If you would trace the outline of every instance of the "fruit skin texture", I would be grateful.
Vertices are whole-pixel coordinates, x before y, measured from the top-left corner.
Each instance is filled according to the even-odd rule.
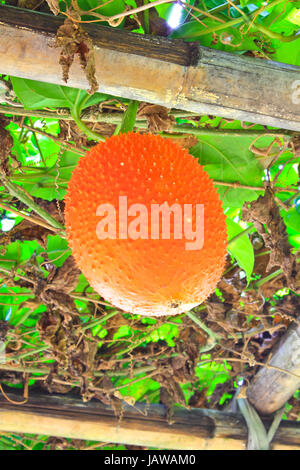
[[[227,241],[226,225],[221,203],[212,181],[197,160],[184,149],[170,140],[155,135],[130,133],[111,137],[88,151],[85,157],[81,158],[72,175],[65,200],[65,213],[67,238],[77,264],[93,288],[105,299],[117,307],[127,312],[150,316],[168,315],[182,313],[202,303],[213,291],[223,272],[225,261]],[[96,233],[96,226],[102,218],[96,215],[96,209],[100,204],[111,203],[117,210],[120,195],[128,197],[128,204],[141,203],[147,206],[150,215],[150,205],[154,203],[161,204],[167,201],[170,207],[173,203],[181,204],[204,204],[204,247],[200,250],[186,250],[186,239],[160,239],[114,239],[99,240]],[[129,224],[134,217],[128,217]],[[171,222],[171,234],[174,227]]]

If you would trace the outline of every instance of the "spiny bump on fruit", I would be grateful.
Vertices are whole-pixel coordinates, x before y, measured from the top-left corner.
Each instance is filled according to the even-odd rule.
[[[114,136],[92,148],[79,162],[72,174],[65,200],[65,211],[67,238],[77,264],[93,288],[105,299],[122,310],[136,314],[155,316],[177,314],[188,310],[202,303],[214,290],[223,272],[226,253],[227,239],[225,218],[220,200],[212,181],[197,160],[184,149],[169,139],[149,134],[130,133]],[[151,213],[151,204],[162,204],[166,201],[170,205],[177,203],[183,208],[185,204],[204,204],[204,244],[201,250],[187,250],[184,236],[180,239],[174,239],[174,224],[171,217],[170,239],[161,239],[162,224],[159,228],[159,239],[118,239],[120,238],[100,240],[95,231],[100,218],[96,214],[97,207],[101,204],[109,203],[115,207],[118,222],[118,210],[119,196],[126,196],[128,205],[142,202]]]

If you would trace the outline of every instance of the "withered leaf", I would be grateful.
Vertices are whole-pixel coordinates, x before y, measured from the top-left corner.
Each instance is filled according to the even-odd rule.
[[[44,283],[39,293],[40,298],[42,302],[61,312],[64,316],[67,323],[70,321],[70,315],[76,314],[76,310],[73,298],[69,295],[72,290],[74,290],[77,284],[80,272],[75,263],[74,259],[71,255],[65,262],[62,267],[50,272],[48,282]]]
[[[47,339],[51,340],[54,336],[58,330],[61,324],[61,317],[56,313],[44,312],[37,325],[37,329],[39,330],[41,336],[44,340]]]
[[[113,409],[115,415],[118,420],[118,426],[121,423],[124,412],[124,408],[122,400],[114,396],[110,396],[111,405]]]
[[[145,117],[148,122],[148,130],[152,133],[164,131],[170,131],[173,127],[176,122],[174,116],[170,115],[168,109],[164,107],[159,105],[142,102],[139,106],[137,117]]]
[[[62,319],[58,312],[50,312],[46,311],[48,312],[44,312],[37,324],[37,329],[39,332],[41,338],[44,342],[52,347],[52,351],[57,361],[65,366],[66,353],[67,349],[67,338],[66,333],[62,325]]]
[[[41,2],[40,0],[18,0],[17,4],[18,8],[28,9],[30,10],[34,10],[40,6]]]
[[[204,408],[207,401],[207,397],[206,392],[207,392],[207,388],[205,388],[201,390],[196,390],[189,400],[189,406],[193,407],[194,408]]]
[[[8,123],[6,118],[2,116],[0,116],[0,174],[4,176],[8,174],[9,170],[9,156],[11,149],[13,145],[13,140],[8,130],[5,129],[5,127]]]
[[[272,298],[273,296],[277,291],[286,287],[286,281],[283,275],[273,279],[268,282],[261,285],[259,289],[259,290],[265,298]]]
[[[60,13],[59,0],[46,0],[47,3],[50,9],[53,13],[54,15],[58,15]]]
[[[46,445],[50,447],[50,450],[66,450],[70,445],[66,438],[53,437],[49,437],[45,442]]]
[[[41,383],[41,386],[46,388],[46,390],[50,393],[54,393],[65,394],[70,392],[72,388],[72,386],[51,381],[48,381],[48,378],[47,380]]]
[[[57,291],[53,289],[46,286],[39,295],[43,303],[47,305],[51,306],[52,309],[57,309],[64,315],[66,323],[70,320],[70,316],[76,311],[73,299],[67,294],[63,292]]]
[[[244,220],[252,222],[263,239],[266,247],[271,250],[267,271],[276,266],[280,266],[286,278],[289,287],[294,288],[300,286],[296,286],[297,267],[296,262],[296,258],[291,252],[291,246],[289,242],[286,227],[282,218],[278,207],[275,202],[273,190],[269,184],[266,188],[264,196],[260,196],[257,200],[244,204],[242,212]]]
[[[47,237],[49,234],[53,234],[53,232],[39,225],[34,224],[28,220],[23,219],[20,223],[15,226],[8,232],[1,235],[0,240],[1,244],[5,246],[10,243],[17,241],[22,241],[26,240],[30,241],[35,240],[42,246],[42,248],[46,249],[47,243]]]
[[[295,156],[296,156],[300,155],[300,138],[299,134],[297,135],[295,135],[292,139],[292,143],[294,147]]]
[[[0,341],[5,341],[6,337],[7,334],[9,330],[13,328],[7,321],[1,320],[0,321]]]
[[[69,18],[66,18],[63,25],[59,27],[56,36],[55,47],[61,48],[59,63],[62,67],[63,79],[66,83],[68,81],[70,68],[73,63],[75,55],[78,55],[80,62],[90,86],[88,93],[93,94],[98,90],[98,83],[96,77],[96,72],[94,50],[92,41],[89,37],[88,33],[83,30],[80,26]]]
[[[171,395],[165,387],[161,387],[160,390],[160,401],[166,408],[166,416],[168,424],[173,424],[172,418],[174,414],[174,402]]]
[[[53,200],[51,201],[44,200],[40,198],[34,198],[34,201],[43,209],[50,215],[57,220],[62,222],[64,225],[64,201]]]
[[[167,21],[160,17],[155,9],[154,8],[150,10],[149,11],[149,17],[150,33],[156,36],[160,36],[165,37],[169,35],[172,31],[172,29],[169,25]]]
[[[159,370],[158,374],[153,377],[158,382],[159,382],[163,390],[161,397],[164,401],[164,403],[169,411],[170,410],[172,403],[178,403],[186,407],[185,398],[183,392],[179,384],[174,376],[174,373],[171,368],[165,368],[160,370]]]
[[[71,292],[75,289],[78,282],[78,278],[80,271],[75,262],[73,256],[69,256],[62,266],[58,269],[49,287],[54,290],[62,292],[67,293],[67,294]]]
[[[187,135],[179,138],[170,139],[175,143],[180,145],[184,148],[188,149],[198,144],[198,138],[192,135]]]
[[[199,355],[199,351],[200,347],[206,343],[207,338],[205,333],[196,325],[192,322],[186,326],[181,332],[179,336],[180,340],[179,346],[180,352],[185,351],[192,362],[197,361]]]
[[[123,400],[126,404],[130,406],[134,406],[136,401],[134,397],[130,396],[125,396],[120,393],[118,390],[113,393],[114,397],[119,398],[117,399]]]
[[[88,338],[81,335],[79,330],[80,320],[76,317],[69,316],[66,322],[66,316],[63,310],[58,311],[50,310],[44,313],[38,322],[37,326],[41,339],[47,344],[51,345],[52,349],[52,353],[58,363],[64,370],[65,374],[69,374],[73,378],[80,379],[81,383],[81,389],[82,397],[86,400],[90,399],[94,395],[89,386],[89,378],[93,376],[93,372],[95,369],[95,358],[98,347],[98,341],[93,338]]]

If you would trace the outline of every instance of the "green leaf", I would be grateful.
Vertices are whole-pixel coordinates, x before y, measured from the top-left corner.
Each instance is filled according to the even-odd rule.
[[[275,177],[280,170],[281,172],[275,184],[285,187],[292,185],[297,185],[298,179],[299,178],[298,173],[298,166],[294,159],[292,162],[287,162],[287,160],[291,159],[291,153],[286,153],[284,157],[278,159],[272,166],[270,172],[271,178]],[[284,165],[284,168],[281,167]]]
[[[288,64],[300,66],[300,38],[292,42],[287,42],[273,41],[275,48],[275,52],[272,56],[272,60]]]
[[[25,262],[29,260],[34,253],[41,253],[42,249],[39,244],[35,241],[25,241],[21,242],[19,241],[8,244],[5,249],[5,253],[0,255],[0,265],[7,269],[11,269],[15,268],[20,264]]]
[[[218,384],[231,380],[230,373],[231,366],[224,361],[223,363],[209,362],[201,364],[201,362],[195,369],[195,373],[199,380],[199,389],[203,389],[207,388],[206,392],[207,396],[211,396]]]
[[[298,26],[300,26],[300,9],[294,8],[293,8],[287,17],[287,20],[297,25]]]
[[[240,137],[230,136],[202,136],[198,139],[198,143],[191,151],[194,156],[198,158],[199,162],[213,179],[217,181],[232,183],[240,183],[247,186],[262,186],[262,179],[264,175],[263,169],[253,154],[248,149],[254,138],[240,135]],[[247,201],[255,200],[262,193],[248,189],[220,186],[216,186],[223,201],[224,207],[236,208],[241,207]]]
[[[248,3],[249,4],[253,3],[253,0],[240,0],[240,3],[241,7],[245,7]]]
[[[285,224],[292,229],[300,234],[300,213],[297,212],[296,208],[293,208],[288,211],[283,211],[282,215],[284,220]]]
[[[245,271],[247,278],[247,282],[249,283],[253,270],[254,264],[254,250],[252,245],[249,239],[247,234],[245,234],[236,239],[228,248],[228,251],[236,260],[241,269]],[[243,231],[243,228],[237,223],[228,217],[227,217],[226,221],[227,225],[228,237],[228,241],[234,237]]]
[[[25,308],[13,308],[12,311],[9,323],[14,326],[18,326],[22,325],[28,327],[34,327],[39,319],[42,312],[46,311],[46,306],[41,304],[36,307],[37,308],[31,309],[27,307]],[[21,303],[21,299],[26,300],[22,297],[17,297],[19,298],[14,298],[14,302],[18,301],[18,303]],[[28,298],[32,300],[32,297]]]
[[[57,161],[48,169],[44,171],[40,170],[34,174],[30,173],[24,173],[24,178],[22,182],[22,187],[32,196],[38,197],[50,201],[54,199],[62,200],[66,194],[67,184],[72,174],[72,172],[79,159],[79,155],[70,151],[65,151]]]
[[[78,93],[78,89],[59,85],[32,80],[14,77],[11,77],[13,88],[14,91],[24,107],[28,109],[40,109],[46,107],[54,108],[59,107],[63,107],[72,108],[76,100]],[[98,103],[107,99],[109,95],[100,93],[96,93],[90,96],[84,107],[87,107]],[[82,95],[87,94],[87,92],[82,89]]]
[[[47,247],[47,253],[49,257],[49,261],[54,264],[58,267],[61,267],[67,258],[70,256],[71,252],[68,248],[68,244],[66,239],[62,239],[60,236],[56,235],[50,235],[48,236]]]
[[[87,11],[96,8],[98,5],[98,8],[94,11],[102,15],[107,16],[113,16],[117,14],[122,13],[125,5],[123,0],[112,0],[109,2],[106,0],[78,0],[78,6],[83,10]],[[90,16],[90,18],[95,19],[95,17]]]
[[[68,150],[68,151],[63,152],[63,153],[60,159],[59,158],[58,167],[56,164],[50,171],[51,175],[56,175],[58,170],[59,175],[59,179],[60,178],[65,182],[65,186],[66,188],[66,183],[70,180],[73,170],[77,164],[80,158],[79,154],[73,152]]]
[[[127,133],[132,131],[134,127],[136,120],[136,116],[139,103],[138,101],[134,101],[132,100],[129,104],[126,111],[123,116],[120,128],[118,132],[116,133]]]
[[[281,3],[276,6],[271,10],[269,15],[264,16],[260,21],[262,25],[269,27],[271,31],[277,32],[286,36],[293,34],[298,28],[297,24],[292,23],[289,19],[289,16],[292,12],[294,10],[295,2],[287,2],[283,11],[283,4]]]

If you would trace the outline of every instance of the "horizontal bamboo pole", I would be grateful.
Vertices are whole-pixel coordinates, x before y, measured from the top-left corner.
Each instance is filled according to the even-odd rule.
[[[202,47],[197,42],[189,43],[183,41],[136,34],[112,28],[89,24],[84,27],[94,42],[96,67],[99,91],[116,96],[155,103],[171,108],[203,114],[209,114],[293,130],[300,131],[300,109],[297,93],[297,84],[300,77],[300,67],[237,55]],[[59,63],[60,50],[54,47],[56,29],[62,24],[63,18],[0,5],[0,73],[58,84],[64,84]],[[71,68],[68,85],[77,88],[88,89],[89,87],[77,57]]]
[[[105,406],[96,400],[84,404],[81,400],[64,395],[35,395],[31,393],[27,404],[17,405],[7,401],[4,397],[0,397],[0,431],[5,432],[39,434],[62,437],[91,440],[110,443],[118,443],[166,449],[195,450],[241,450],[245,449],[247,438],[247,430],[245,422],[240,414],[203,409],[175,409],[172,418],[172,424],[168,424],[166,417],[166,411],[163,405],[136,404],[133,408],[124,404],[124,414],[120,423],[115,416],[111,407]],[[272,444],[273,449],[300,449],[300,423],[283,421],[277,431]],[[6,392],[11,400],[22,402],[22,396],[15,392],[8,392],[6,387]]]

